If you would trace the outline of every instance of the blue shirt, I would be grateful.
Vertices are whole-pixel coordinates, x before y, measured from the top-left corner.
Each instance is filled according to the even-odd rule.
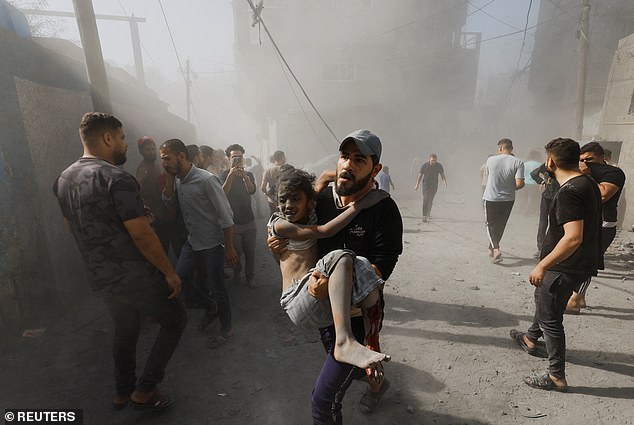
[[[222,230],[233,226],[233,214],[227,198],[218,178],[207,171],[192,165],[191,169],[183,179],[175,178],[177,197],[166,198],[163,192],[163,198],[167,206],[173,206],[177,201],[180,205],[182,215],[189,234],[188,239],[194,251],[198,251],[212,248],[224,243],[224,234]]]

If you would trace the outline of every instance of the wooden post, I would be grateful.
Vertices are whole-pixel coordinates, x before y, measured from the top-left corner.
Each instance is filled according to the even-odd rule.
[[[85,59],[89,82],[91,86],[91,94],[95,111],[101,112],[112,113],[112,106],[101,46],[93,7],[92,0],[73,0],[74,9],[78,25]]]
[[[138,24],[136,20],[130,20],[130,27],[132,42],[136,74],[137,79],[145,86],[145,81],[143,63],[141,49],[139,31]]]

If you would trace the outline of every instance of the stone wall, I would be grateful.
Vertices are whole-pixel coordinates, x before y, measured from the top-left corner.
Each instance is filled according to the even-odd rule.
[[[620,40],[612,62],[603,108],[599,134],[603,140],[610,141],[622,142],[618,165],[625,172],[627,180],[621,203],[625,205],[623,226],[629,228],[634,224],[634,34]]]
[[[72,302],[76,303],[89,294],[83,262],[62,217],[52,190],[53,183],[59,173],[83,154],[78,132],[81,115],[93,109],[83,61],[77,61],[78,55],[71,56],[57,52],[80,49],[66,42],[50,43],[50,47],[63,46],[55,51],[0,27],[0,163],[0,330],[28,326],[39,325],[46,312]],[[132,77],[126,76],[124,80],[112,78],[113,70],[108,71],[114,112],[123,122],[129,144],[127,170],[134,173],[140,159],[135,140],[142,135],[152,135],[158,142],[178,136],[188,143],[196,143],[195,127],[170,113],[154,92],[136,84]]]

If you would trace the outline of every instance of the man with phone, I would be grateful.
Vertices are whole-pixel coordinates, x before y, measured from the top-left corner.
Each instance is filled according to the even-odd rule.
[[[252,173],[244,170],[244,158],[245,150],[240,144],[232,144],[226,148],[225,152],[229,160],[231,168],[218,176],[223,184],[223,189],[229,201],[234,217],[234,244],[239,260],[244,253],[244,263],[240,259],[234,268],[234,284],[238,284],[240,280],[240,275],[244,264],[245,276],[247,285],[252,288],[256,287],[255,276],[255,245],[257,230],[250,197],[256,192],[255,179]]]

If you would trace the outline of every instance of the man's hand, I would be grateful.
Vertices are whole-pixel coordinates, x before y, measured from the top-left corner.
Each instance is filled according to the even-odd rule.
[[[321,300],[328,299],[329,295],[328,290],[328,284],[329,278],[324,275],[318,270],[314,270],[309,280],[308,287],[308,291],[310,295],[314,298]]]
[[[579,168],[582,173],[587,175],[591,175],[591,170],[589,166],[584,162],[580,162],[579,164]]]
[[[539,264],[531,271],[529,278],[529,280],[530,284],[536,287],[541,287],[544,277],[545,273],[545,269]]]
[[[182,287],[182,283],[180,277],[175,273],[165,276],[167,283],[171,293],[168,297],[168,299],[172,299],[176,298],[180,294]]]
[[[235,268],[239,261],[238,255],[237,254],[233,245],[227,245],[225,248],[225,255],[226,261],[229,266],[233,268]]]
[[[274,236],[269,236],[267,239],[267,244],[270,251],[274,254],[279,256],[283,254],[287,251],[288,239],[278,238]]]

